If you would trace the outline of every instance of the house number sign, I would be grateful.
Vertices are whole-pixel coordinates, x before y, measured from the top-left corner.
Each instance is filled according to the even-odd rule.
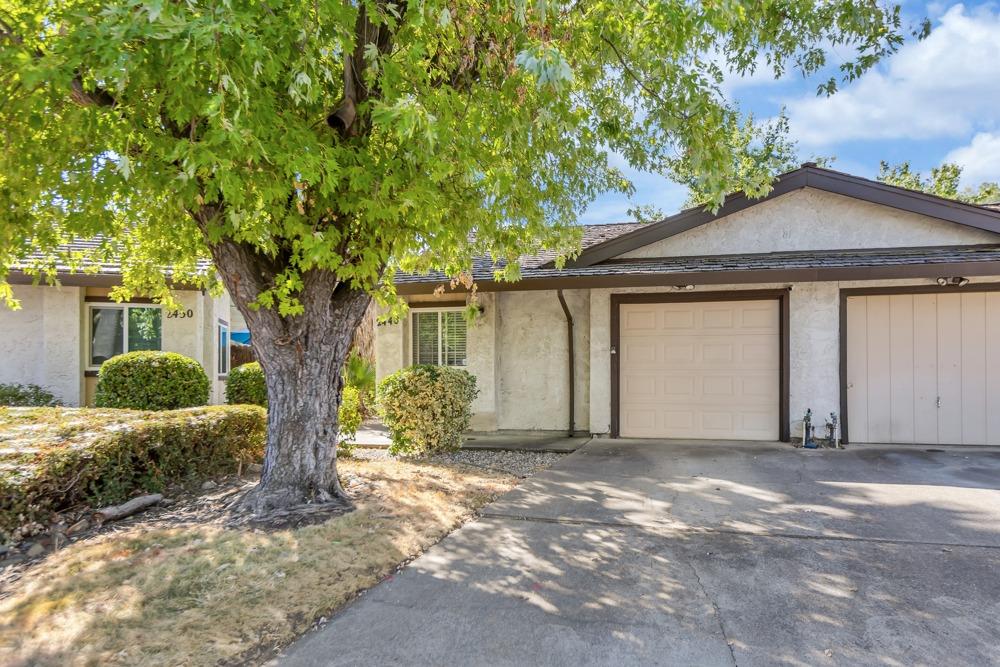
[[[183,319],[192,318],[194,314],[192,309],[186,309],[188,310],[174,311],[168,312],[167,318],[176,318]]]

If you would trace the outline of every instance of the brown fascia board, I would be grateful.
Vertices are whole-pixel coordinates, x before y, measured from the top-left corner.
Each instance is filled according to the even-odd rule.
[[[779,176],[769,194],[758,199],[752,199],[741,193],[730,194],[715,214],[700,208],[690,209],[635,231],[627,233],[586,249],[575,260],[567,261],[566,267],[587,267],[732,214],[799,189],[808,187],[935,218],[995,233],[1000,234],[1000,211],[956,201],[818,167],[806,166]]]
[[[977,262],[964,262],[846,267],[744,270],[646,274],[574,275],[521,280],[514,282],[476,281],[477,290],[481,292],[524,291],[566,289],[652,287],[667,287],[689,285],[702,285],[809,282],[919,278],[933,279],[942,276],[1000,276],[1000,262],[981,261]],[[429,294],[445,283],[427,282],[396,284],[396,293],[403,296]],[[445,285],[446,294],[464,294],[465,290],[451,292]]]
[[[60,285],[71,287],[91,287],[108,288],[117,286],[122,284],[122,278],[121,274],[103,273],[92,274],[80,272],[56,272],[56,278]],[[8,283],[12,285],[36,285],[46,287],[52,287],[44,275],[36,277],[17,270],[11,270],[7,276]],[[202,288],[180,283],[175,283],[168,279],[167,284],[172,290],[183,291],[196,291]]]

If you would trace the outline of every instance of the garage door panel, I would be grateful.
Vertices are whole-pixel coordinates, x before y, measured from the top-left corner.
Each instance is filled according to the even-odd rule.
[[[892,442],[914,442],[914,393],[913,322],[913,295],[892,295],[889,299],[890,328],[889,332],[890,344],[890,430]]]
[[[847,398],[848,412],[851,417],[850,428],[852,437],[861,442],[868,442],[868,427],[867,338],[867,298],[855,298],[847,300],[847,317],[846,330],[848,351],[847,368]]]
[[[933,294],[913,296],[914,385],[914,432],[912,442],[931,444],[938,444],[937,383],[937,296]]]
[[[940,403],[938,410],[938,439],[940,443],[962,444],[962,412],[961,343],[962,339],[961,322],[961,299],[959,294],[939,295],[938,302],[938,369],[937,393]]]
[[[852,297],[847,298],[847,394],[849,434],[851,441],[935,444],[1000,445],[1000,354],[994,341],[1000,341],[1000,294],[958,290],[950,293]]]
[[[779,324],[777,300],[756,302],[721,302],[652,304],[623,304],[621,308],[619,344],[623,352],[620,364],[619,433],[627,437],[656,437],[746,439],[778,439],[780,351],[778,341]],[[657,332],[631,328],[627,314],[633,307],[645,311],[659,309]],[[640,342],[644,345],[654,344],[657,350],[656,355],[630,355],[627,350]],[[654,397],[649,395],[648,386],[634,379],[660,377]],[[648,416],[649,409],[658,412],[655,420]]]
[[[986,294],[985,308],[986,312],[985,322],[986,338],[986,360],[984,366],[986,371],[987,385],[986,390],[987,412],[987,443],[1000,443],[1000,293],[992,292]]]
[[[986,327],[985,293],[967,293],[961,295],[961,321],[962,329],[961,352],[961,366],[962,398],[961,403],[962,443],[972,445],[986,445],[986,378],[985,374],[986,354]]]

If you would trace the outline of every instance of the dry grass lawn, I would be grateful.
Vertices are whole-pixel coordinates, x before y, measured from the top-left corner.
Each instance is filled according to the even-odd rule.
[[[29,570],[0,603],[0,665],[209,665],[251,661],[270,648],[285,644],[309,628],[315,620],[337,608],[449,533],[481,506],[516,483],[515,477],[479,469],[387,460],[383,461],[341,461],[342,473],[357,475],[368,490],[357,494],[358,510],[319,525],[268,533],[211,525],[171,528],[140,525],[121,533],[100,536],[68,546]]]

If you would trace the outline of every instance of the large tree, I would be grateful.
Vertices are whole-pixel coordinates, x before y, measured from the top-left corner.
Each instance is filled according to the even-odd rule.
[[[122,297],[143,292],[170,303],[167,281],[209,287],[215,273],[199,273],[198,258],[209,257],[252,332],[253,347],[266,372],[270,404],[266,459],[254,502],[258,511],[339,496],[335,457],[341,369],[355,326],[373,297],[391,304],[393,272],[438,270],[459,278],[476,255],[490,255],[501,265],[499,278],[517,278],[517,256],[542,249],[572,254],[577,240],[574,218],[599,192],[632,187],[607,159],[611,150],[639,169],[668,172],[678,158],[715,202],[732,186],[765,191],[769,183],[763,170],[737,172],[741,118],[720,93],[724,75],[765,67],[777,75],[794,68],[807,75],[839,65],[839,80],[856,78],[903,41],[899,7],[866,0],[757,2],[470,0],[0,0],[0,277],[31,247],[52,250],[73,236],[104,239],[95,252],[124,256]],[[0,281],[0,297],[16,307],[12,291]],[[837,79],[827,79],[818,88],[832,94]],[[41,277],[53,275],[45,263],[32,269]],[[827,62],[834,50],[847,61]]]

